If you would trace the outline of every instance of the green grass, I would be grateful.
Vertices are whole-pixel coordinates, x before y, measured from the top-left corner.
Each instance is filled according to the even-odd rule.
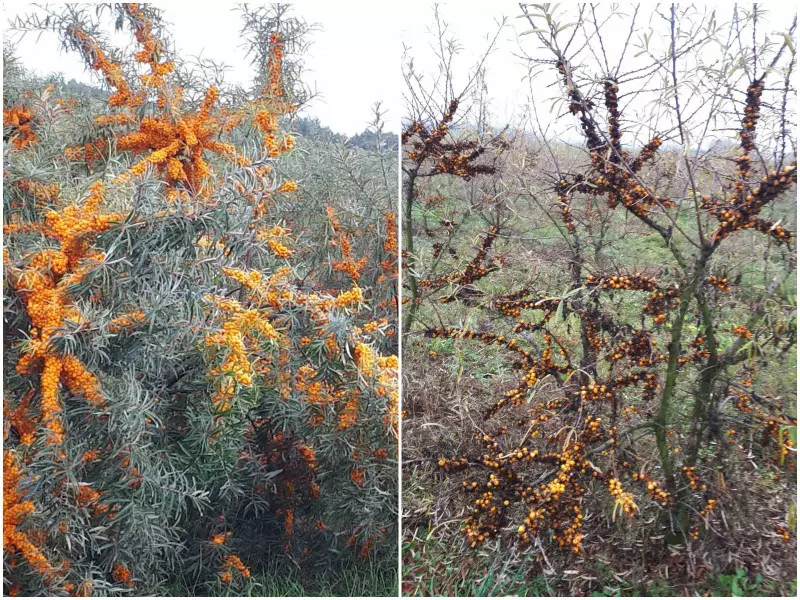
[[[166,596],[190,596],[200,594],[214,597],[396,597],[398,593],[398,582],[396,562],[385,560],[380,562],[370,561],[355,563],[346,563],[337,568],[313,572],[303,571],[286,563],[276,564],[274,573],[253,573],[252,577],[241,583],[232,585],[215,582],[212,587],[200,592],[189,590],[177,583],[169,587]]]
[[[797,588],[797,580],[789,581],[788,590],[780,590],[774,582],[765,581],[759,573],[749,576],[744,569],[737,569],[733,574],[719,574],[711,578],[710,593],[715,596],[738,597],[754,597],[777,596],[796,596]]]
[[[289,596],[380,597],[396,597],[398,590],[397,568],[379,568],[374,562],[364,565],[349,565],[334,574],[328,573],[303,577],[292,575],[265,577],[258,581],[261,588],[259,595],[268,597],[281,596]]]
[[[514,596],[552,596],[555,591],[545,576],[533,574],[538,568],[533,554],[529,553],[513,559],[499,552],[480,552],[464,555],[460,537],[448,543],[439,539],[433,532],[429,532],[422,541],[416,540],[406,543],[403,548],[404,562],[413,566],[403,568],[403,595],[410,596],[483,597]]]

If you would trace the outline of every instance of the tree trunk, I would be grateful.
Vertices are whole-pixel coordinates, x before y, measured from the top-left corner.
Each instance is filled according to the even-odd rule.
[[[409,292],[409,303],[403,307],[403,333],[408,333],[415,319],[418,302],[418,284],[417,280],[412,218],[414,187],[417,173],[415,169],[408,173],[403,185],[403,243],[405,256],[401,256],[401,262],[405,260],[405,268],[402,273]]]

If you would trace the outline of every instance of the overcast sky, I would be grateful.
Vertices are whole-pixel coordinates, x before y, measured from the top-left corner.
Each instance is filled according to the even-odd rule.
[[[375,101],[382,100],[387,122],[395,132],[403,110],[400,63],[403,44],[421,72],[436,68],[430,45],[436,40],[429,31],[433,22],[433,3],[425,0],[386,1],[344,0],[300,0],[293,3],[296,14],[321,27],[310,37],[313,43],[305,61],[308,68],[306,80],[322,94],[305,112],[335,130],[350,135],[362,131],[371,115],[370,108]],[[535,47],[533,36],[520,36],[529,26],[521,18],[518,3],[511,0],[440,2],[440,13],[449,26],[449,37],[457,40],[462,48],[455,69],[463,78],[487,45],[487,37],[496,33],[496,23],[505,15],[509,23],[501,31],[496,49],[487,62],[487,83],[492,101],[490,107],[495,123],[515,125],[525,117],[527,108],[533,101],[539,110],[548,111],[559,89],[549,86],[550,81],[538,80],[532,91],[524,62],[518,55]],[[154,3],[163,8],[178,49],[184,56],[198,54],[224,62],[231,67],[227,78],[232,82],[250,83],[253,73],[241,47],[239,15],[228,2],[170,2]],[[77,55],[60,51],[56,34],[48,33],[39,38],[29,35],[19,43],[18,54],[26,65],[41,74],[63,72],[67,78],[96,83]],[[761,6],[760,28],[765,34],[786,31],[797,9],[790,3],[771,2]],[[4,3],[5,22],[10,16],[34,10],[29,4],[13,1]],[[611,56],[625,37],[612,31],[604,36]],[[651,5],[643,5],[638,23],[646,27]],[[731,3],[716,3],[724,8],[720,14],[730,15]],[[568,2],[561,7],[575,7]]]
[[[381,100],[389,130],[397,132],[400,115],[400,91],[399,60],[401,49],[398,20],[395,16],[400,9],[399,3],[349,0],[345,3],[319,0],[304,0],[294,3],[295,14],[309,22],[319,24],[320,29],[311,35],[312,46],[305,62],[308,70],[305,80],[321,94],[305,112],[336,132],[352,135],[364,130],[371,116],[371,104]],[[242,48],[239,36],[242,21],[232,2],[154,2],[163,9],[179,53],[185,56],[198,54],[232,66],[226,78],[231,82],[247,84],[252,81],[253,72]],[[56,33],[45,33],[39,38],[29,34],[19,42],[17,53],[27,67],[43,75],[61,71],[67,79],[96,83],[77,54],[61,51]],[[4,2],[4,28],[11,17],[37,10],[25,2]],[[14,36],[4,29],[4,43]]]

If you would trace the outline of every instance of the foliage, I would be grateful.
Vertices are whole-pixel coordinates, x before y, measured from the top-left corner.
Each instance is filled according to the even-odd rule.
[[[295,69],[284,69],[284,51],[300,50],[307,27],[281,6],[263,7],[245,25],[259,53],[257,85],[251,93],[186,77],[188,66],[170,51],[160,12],[147,5],[125,4],[97,8],[96,18],[75,4],[39,23],[29,21],[17,25],[53,29],[103,79],[109,94],[71,96],[62,81],[23,83],[24,72],[6,70],[8,95],[4,98],[4,222],[5,360],[16,367],[5,372],[4,574],[8,594],[259,595],[263,576],[286,562],[324,574],[350,563],[381,572],[395,570],[397,361],[394,355],[396,231],[388,209],[393,192],[382,173],[391,172],[392,154],[341,150],[330,144],[305,144],[282,130],[296,111],[301,85]],[[134,33],[137,48],[123,52],[109,48],[102,33],[103,13]],[[365,261],[346,273],[328,267],[329,252],[339,260]],[[332,200],[355,189],[369,190],[344,207]],[[324,168],[329,180],[313,181],[316,168]]]

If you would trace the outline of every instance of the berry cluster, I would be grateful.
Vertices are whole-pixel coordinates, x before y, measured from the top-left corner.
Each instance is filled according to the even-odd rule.
[[[487,260],[488,253],[495,241],[500,229],[496,226],[492,226],[487,234],[483,239],[478,251],[472,260],[462,272],[450,273],[442,274],[430,279],[419,280],[417,284],[419,288],[439,288],[449,284],[454,283],[460,286],[467,286],[484,277],[488,274],[495,268],[493,263]]]
[[[716,288],[721,291],[731,291],[732,288],[726,277],[710,276],[706,278],[706,283]]]
[[[742,191],[742,195],[733,197],[727,202],[704,194],[702,207],[721,222],[711,237],[714,244],[718,244],[734,232],[749,229],[754,229],[785,243],[791,242],[792,234],[778,224],[772,224],[758,217],[762,209],[797,182],[797,167],[795,163],[779,171],[772,171],[761,179],[760,184]]]
[[[649,367],[665,360],[665,356],[657,351],[655,343],[652,334],[644,330],[637,330],[629,339],[625,340],[612,350],[610,351],[609,360],[612,364],[626,357],[631,364],[640,367]]]
[[[587,146],[590,151],[600,150],[605,144],[598,134],[588,112],[595,106],[592,101],[583,97],[572,81],[571,69],[568,63],[564,61],[557,61],[556,66],[563,79],[567,91],[567,95],[569,102],[569,110],[571,114],[578,115],[584,135],[587,141]]]
[[[15,149],[20,150],[24,149],[36,143],[39,139],[38,135],[34,132],[33,127],[35,123],[32,110],[26,107],[16,107],[3,110],[3,115],[4,141],[10,140]]]
[[[655,278],[643,276],[639,272],[629,276],[603,276],[599,277],[592,275],[586,276],[586,283],[587,287],[598,287],[604,290],[616,290],[621,289],[643,291],[653,291],[659,289]]]
[[[679,303],[680,289],[676,287],[660,288],[655,277],[648,277],[636,273],[630,276],[601,276],[587,275],[585,282],[588,288],[598,288],[602,290],[619,290],[648,291],[652,292],[646,304],[642,310],[643,314],[651,316],[656,324],[664,323],[668,311],[676,308]]]
[[[633,173],[639,172],[645,164],[651,161],[662,144],[663,140],[660,137],[656,136],[645,145],[635,159],[630,162],[630,168]]]
[[[620,114],[618,106],[618,87],[616,83],[613,79],[608,79],[604,81],[604,89],[605,105],[608,112],[608,133],[611,144],[618,154],[620,148],[620,140],[621,136],[620,123]],[[616,155],[613,155],[610,160],[616,160]]]
[[[756,149],[754,138],[757,124],[760,114],[760,108],[761,98],[764,88],[764,82],[762,78],[753,82],[748,86],[744,110],[744,116],[740,136],[741,146],[744,153],[737,159],[740,178],[743,181],[750,177],[751,163],[748,153]],[[742,192],[743,188],[738,191]]]
[[[561,218],[569,234],[574,235],[577,231],[574,219],[571,213],[571,200],[566,180],[561,179],[557,191],[557,201],[561,208]]]
[[[643,484],[648,495],[664,507],[669,506],[673,503],[673,500],[669,493],[661,487],[659,483],[651,477],[642,471],[632,473],[631,478],[635,481],[639,482]]]
[[[450,174],[468,181],[478,175],[495,173],[496,169],[491,165],[475,163],[490,147],[475,139],[457,139],[449,142],[445,141],[459,105],[458,99],[452,99],[441,119],[433,128],[429,128],[420,121],[414,121],[402,132],[401,139],[403,145],[408,145],[407,158],[419,166],[426,162],[431,163],[430,174]],[[506,145],[500,140],[492,140],[493,145]]]

